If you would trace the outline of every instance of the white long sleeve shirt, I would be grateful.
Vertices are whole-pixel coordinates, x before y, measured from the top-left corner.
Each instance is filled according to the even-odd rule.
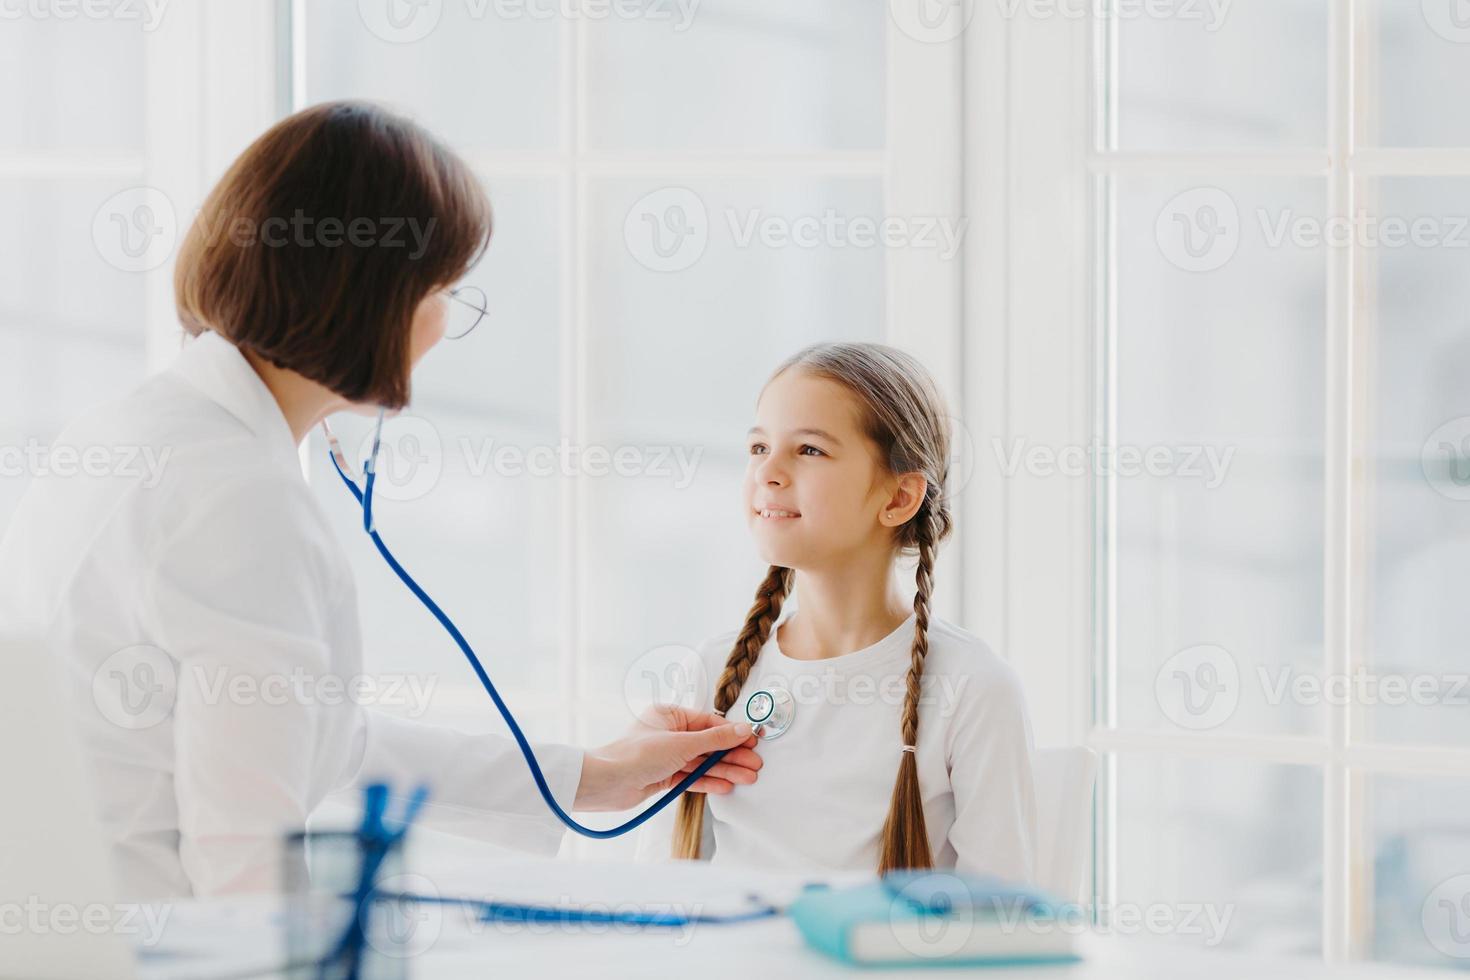
[[[123,400],[77,419],[52,445],[48,475],[34,479],[0,542],[0,627],[42,637],[48,654],[62,659],[93,768],[100,809],[124,895],[137,900],[272,889],[282,873],[281,835],[298,828],[329,792],[380,778],[401,792],[426,782],[433,793],[425,821],[513,846],[553,854],[563,829],[545,809],[513,741],[491,736],[473,737],[377,712],[363,704],[361,639],[352,571],[304,479],[292,434],[270,391],[234,345],[210,332],[188,343],[175,365]],[[569,806],[581,778],[582,751],[549,745],[537,749],[553,793]]]
[[[787,603],[727,718],[744,721],[746,700],[756,691],[783,686],[795,702],[794,720],[784,735],[758,743],[763,764],[758,781],[731,794],[709,797],[702,855],[719,864],[804,871],[872,871],[877,868],[880,838],[901,757],[900,720],[914,628],[914,616],[874,645],[832,659],[796,660],[782,653],[777,638],[778,627],[798,611],[794,600]],[[940,620],[931,620],[924,672],[916,759],[931,850],[937,868],[993,874],[1019,883],[1032,880],[1036,826],[1032,769],[1033,735],[1017,673],[977,637]],[[691,667],[694,685],[707,694],[699,708],[713,709],[713,691],[737,635],[733,631],[702,644]],[[639,858],[664,858],[671,847],[672,816],[659,815],[639,841]]]

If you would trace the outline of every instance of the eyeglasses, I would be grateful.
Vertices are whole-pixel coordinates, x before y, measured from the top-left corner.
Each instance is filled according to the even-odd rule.
[[[462,286],[450,290],[449,295],[452,301],[449,307],[445,334],[445,338],[451,340],[462,339],[476,328],[487,314],[488,303],[484,291],[476,286]]]

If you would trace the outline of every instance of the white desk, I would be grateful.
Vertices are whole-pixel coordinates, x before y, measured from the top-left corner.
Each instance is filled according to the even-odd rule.
[[[623,925],[481,923],[465,907],[437,906],[419,927],[422,941],[409,962],[408,976],[438,980],[479,980],[491,976],[634,978],[680,976],[695,980],[771,980],[866,976],[943,977],[944,970],[850,970],[806,947],[793,923],[784,917],[734,925],[699,924],[681,929],[638,929]],[[1083,962],[1056,966],[985,970],[987,977],[1082,980],[1243,980],[1337,978],[1364,980],[1440,980],[1453,975],[1444,971],[1368,965],[1330,969],[1317,961],[1165,947],[1152,940],[1086,934],[1079,939]],[[277,901],[264,897],[223,903],[188,903],[173,907],[159,954],[145,959],[141,975],[149,980],[197,980],[274,966],[283,960]],[[442,869],[424,878],[444,896],[484,892],[473,882],[502,881],[513,891],[531,882],[568,902],[600,902],[610,896],[672,888],[670,900],[693,894],[701,887],[724,889],[732,879],[706,866],[595,865],[522,861]],[[761,876],[773,894],[792,885],[792,878]],[[207,956],[178,955],[191,949],[211,951]],[[735,876],[737,888],[748,885],[752,876]]]
[[[808,949],[789,920],[701,930],[680,947],[668,936],[513,936],[490,938],[474,947],[446,942],[417,965],[411,976],[447,980],[536,974],[547,977],[631,978],[684,977],[693,980],[804,980],[808,978],[915,977],[935,978],[956,975],[953,970],[919,969],[899,970],[849,969]],[[1124,939],[1087,937],[1083,962],[1067,965],[973,971],[994,980],[1254,980],[1328,980],[1450,980],[1455,972],[1366,965],[1334,969],[1312,960],[1248,956],[1223,952],[1171,951]]]

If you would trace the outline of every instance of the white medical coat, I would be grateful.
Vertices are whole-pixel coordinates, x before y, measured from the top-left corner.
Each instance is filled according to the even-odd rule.
[[[337,689],[363,673],[356,594],[350,567],[303,478],[297,447],[275,399],[237,347],[209,332],[187,343],[176,364],[121,401],[88,413],[67,427],[51,448],[46,474],[34,478],[0,542],[0,627],[38,634],[37,654],[57,657],[74,694],[103,820],[124,896],[137,900],[272,889],[280,882],[282,833],[299,827],[329,792],[386,778],[399,792],[424,781],[434,794],[425,818],[431,824],[537,852],[555,852],[563,830],[541,801],[514,742],[494,736],[474,737],[375,711]],[[551,790],[568,806],[580,781],[583,753],[569,746],[537,747]]]

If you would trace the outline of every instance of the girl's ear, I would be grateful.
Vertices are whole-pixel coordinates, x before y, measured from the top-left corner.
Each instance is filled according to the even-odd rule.
[[[912,472],[898,476],[889,496],[879,514],[880,523],[888,527],[898,527],[908,522],[917,512],[925,499],[928,484],[925,476],[920,472]]]

